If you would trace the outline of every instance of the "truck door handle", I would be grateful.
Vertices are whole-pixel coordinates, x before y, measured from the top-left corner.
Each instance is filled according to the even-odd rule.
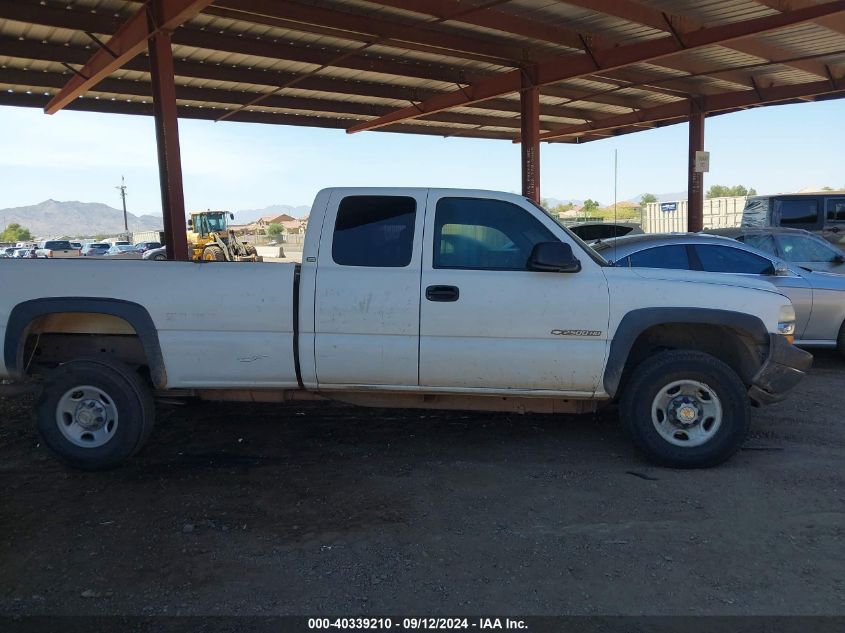
[[[456,286],[440,285],[433,285],[426,288],[425,295],[427,300],[435,302],[453,302],[459,300],[459,290]]]

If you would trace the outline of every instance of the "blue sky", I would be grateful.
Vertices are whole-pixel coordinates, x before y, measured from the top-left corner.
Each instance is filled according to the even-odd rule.
[[[466,187],[520,191],[519,147],[509,142],[377,133],[348,135],[339,130],[182,120],[180,124],[186,204],[190,208],[248,209],[277,204],[308,205],[321,187],[358,185]],[[129,210],[136,214],[160,212],[153,119],[147,117],[69,112],[48,116],[35,109],[0,107],[0,136],[4,141],[0,159],[0,208],[33,204],[49,198],[107,203],[119,207],[118,186],[122,174],[127,177]],[[706,123],[706,149],[711,152],[711,172],[705,176],[705,184],[745,184],[765,193],[799,190],[806,187],[845,186],[845,100],[755,109],[711,118]],[[541,184],[543,197],[597,199],[604,205],[613,201],[613,150],[619,151],[619,200],[647,192],[674,192],[686,189],[687,128],[684,124],[581,145],[542,145]]]

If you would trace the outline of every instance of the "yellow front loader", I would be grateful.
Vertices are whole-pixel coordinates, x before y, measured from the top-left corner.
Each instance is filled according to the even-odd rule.
[[[228,219],[234,219],[234,215],[224,211],[210,211],[192,212],[188,224],[187,238],[193,261],[247,261],[252,262],[261,261],[254,246],[240,241],[233,230],[228,227]]]

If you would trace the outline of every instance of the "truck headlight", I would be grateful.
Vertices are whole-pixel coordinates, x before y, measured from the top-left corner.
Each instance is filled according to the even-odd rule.
[[[786,337],[790,343],[794,342],[795,327],[796,319],[794,307],[790,304],[781,306],[778,321],[778,332]]]

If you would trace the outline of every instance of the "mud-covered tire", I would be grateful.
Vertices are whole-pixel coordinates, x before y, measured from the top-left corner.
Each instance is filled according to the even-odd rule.
[[[206,247],[203,251],[202,256],[202,261],[213,261],[222,262],[226,261],[226,257],[224,252],[219,246],[214,245]]]
[[[35,421],[38,434],[49,450],[65,463],[73,467],[86,470],[104,470],[117,467],[129,459],[140,450],[152,431],[155,419],[155,406],[150,388],[139,374],[125,365],[114,360],[74,360],[59,366],[48,374],[35,406]],[[103,413],[104,423],[97,429],[88,430],[77,418],[78,412],[90,405],[95,411]],[[109,421],[115,424],[108,430]],[[90,416],[85,423],[92,423]]]
[[[728,459],[740,448],[748,433],[750,410],[745,386],[730,366],[707,354],[694,351],[665,351],[649,358],[636,367],[624,388],[620,404],[620,415],[625,429],[635,446],[651,461],[657,465],[680,468],[704,468],[717,465]],[[689,426],[683,426],[682,418],[695,412],[695,417],[686,420]]]
[[[249,256],[257,256],[257,251],[256,247],[251,244],[245,244],[244,246],[246,254]]]

